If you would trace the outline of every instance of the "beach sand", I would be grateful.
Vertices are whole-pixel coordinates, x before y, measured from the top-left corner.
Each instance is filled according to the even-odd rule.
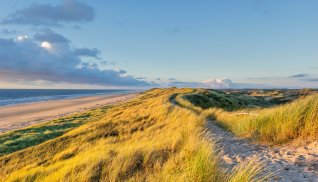
[[[37,123],[47,121],[52,119],[61,117],[73,113],[82,112],[86,110],[94,108],[126,101],[136,96],[138,94],[124,94],[120,95],[116,95],[112,96],[107,95],[101,96],[91,96],[69,99],[59,100],[55,100],[39,102],[0,107],[0,133],[6,132],[12,130],[22,128]]]

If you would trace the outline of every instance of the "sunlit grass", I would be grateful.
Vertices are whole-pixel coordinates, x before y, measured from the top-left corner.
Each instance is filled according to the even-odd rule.
[[[263,163],[256,159],[253,159],[246,161],[236,166],[232,171],[230,175],[228,175],[228,182],[258,182],[267,181],[273,177],[273,173],[270,173],[261,175],[266,167]]]
[[[170,96],[193,92],[193,89],[153,89],[130,101],[107,110],[99,120],[86,123],[56,138],[35,146],[4,156],[0,158],[0,175],[7,181],[226,181],[237,178],[237,175],[231,175],[219,166],[219,158],[213,142],[204,140],[204,127],[208,115],[194,112],[189,109],[175,105]],[[257,173],[249,174],[250,178],[256,177]],[[242,176],[245,172],[237,173]],[[248,167],[243,169],[249,171]]]
[[[298,139],[300,140],[313,141],[318,139],[318,95],[314,94],[306,97],[303,97],[292,102],[281,105],[257,109],[249,107],[249,104],[245,105],[245,109],[239,109],[239,107],[233,111],[232,108],[224,104],[223,107],[216,107],[219,105],[211,103],[209,108],[204,109],[197,104],[197,106],[191,106],[192,100],[184,96],[179,98],[178,102],[184,105],[188,105],[193,110],[202,112],[203,110],[210,113],[210,117],[218,122],[223,127],[231,131],[238,136],[247,137],[259,141],[273,145],[276,144],[280,144],[292,141]],[[199,95],[203,93],[195,93]]]
[[[0,135],[0,156],[14,152],[25,148],[39,144],[62,135],[63,134],[68,131],[85,123],[98,120],[104,113],[109,107],[107,106],[101,108],[95,109],[82,113],[74,114],[47,122],[33,126],[32,126],[18,130],[16,130]]]

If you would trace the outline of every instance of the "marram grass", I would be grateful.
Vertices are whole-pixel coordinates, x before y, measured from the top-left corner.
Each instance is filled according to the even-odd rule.
[[[178,102],[182,105],[188,106],[188,107],[195,111],[202,112],[202,111],[210,113],[210,118],[215,120],[223,127],[231,131],[238,136],[250,138],[254,140],[270,144],[270,145],[281,144],[297,140],[302,141],[316,141],[318,138],[318,93],[304,97],[302,97],[286,104],[263,108],[250,108],[248,104],[245,107],[239,108],[233,111],[228,111],[228,106],[224,104],[224,107],[217,107],[212,104],[210,108],[205,109],[201,107],[192,105],[193,101],[184,96],[178,98]],[[194,94],[201,95],[200,91]]]
[[[113,107],[105,112],[100,120],[86,123],[58,137],[28,148],[0,157],[0,172],[1,180],[10,181],[130,181],[223,181],[238,179],[255,179],[259,172],[250,172],[254,169],[247,166],[227,174],[220,166],[214,143],[204,139],[204,127],[207,115],[194,112],[189,109],[175,105],[170,96],[193,92],[193,89],[153,89],[128,102]],[[246,174],[249,178],[241,178]]]

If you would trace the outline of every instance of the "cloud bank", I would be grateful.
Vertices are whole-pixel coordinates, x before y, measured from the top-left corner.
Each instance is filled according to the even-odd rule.
[[[213,78],[200,82],[184,82],[172,80],[169,79],[169,81],[167,85],[169,87],[175,86],[176,87],[183,87],[198,88],[202,88],[221,89],[234,89],[253,88],[266,88],[267,86],[262,84],[258,84],[240,83],[235,83],[230,79],[220,79]]]
[[[65,23],[76,23],[89,22],[93,20],[95,16],[95,13],[93,8],[89,6],[85,3],[81,1],[73,0],[63,0],[62,4],[55,5],[34,3],[27,7],[23,9],[19,9],[14,12],[10,13],[2,22],[4,24],[19,24],[32,25],[59,26]]]
[[[31,81],[42,80],[54,82],[64,82],[78,84],[90,84],[110,86],[149,86],[150,84],[145,81],[136,79],[132,76],[128,75],[125,70],[103,70],[99,68],[95,62],[87,62],[83,61],[82,57],[88,57],[99,61],[99,50],[95,48],[94,49],[84,48],[72,49],[69,40],[63,36],[54,32],[48,30],[37,34],[32,37],[24,36],[26,35],[20,36],[15,39],[8,39],[0,38],[0,79],[3,81]]]
[[[232,80],[228,79],[218,79],[212,78],[214,79],[210,79],[202,82],[202,83],[211,88],[215,88],[219,89],[226,88],[231,88],[229,87],[233,86]]]

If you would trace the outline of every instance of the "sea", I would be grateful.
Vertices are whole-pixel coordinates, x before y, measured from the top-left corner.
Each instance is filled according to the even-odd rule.
[[[138,92],[135,90],[92,90],[70,89],[0,89],[0,106],[5,106],[25,103],[38,102],[42,101],[55,100],[73,98],[81,97],[86,96],[107,95],[111,96],[112,95],[116,95],[132,93]]]

